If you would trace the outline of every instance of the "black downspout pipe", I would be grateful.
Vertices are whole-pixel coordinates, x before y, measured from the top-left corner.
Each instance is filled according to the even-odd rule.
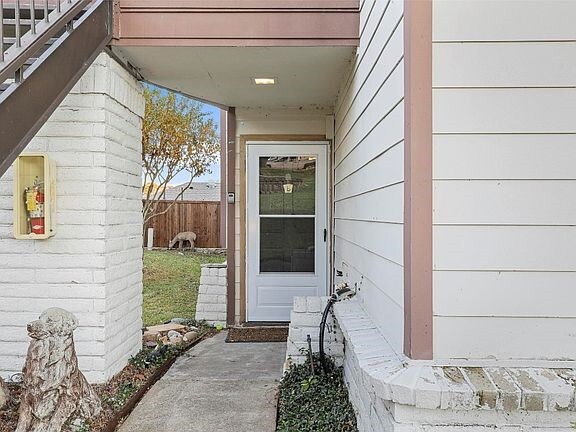
[[[324,373],[328,373],[328,367],[325,354],[324,347],[324,342],[325,328],[327,319],[329,312],[333,305],[337,301],[337,297],[334,293],[329,299],[325,308],[324,309],[320,325],[319,342],[319,352],[321,365]]]
[[[323,312],[321,321],[320,325],[319,340],[319,352],[321,365],[324,373],[328,373],[328,367],[324,350],[324,340],[325,328],[328,315],[334,303],[353,296],[357,293],[354,289],[354,291],[349,288],[347,282],[338,286],[336,290],[329,298],[326,306]]]

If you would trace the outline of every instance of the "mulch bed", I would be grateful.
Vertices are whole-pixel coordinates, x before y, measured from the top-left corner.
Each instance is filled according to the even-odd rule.
[[[102,405],[102,412],[98,417],[88,420],[87,425],[89,432],[113,432],[121,421],[128,415],[150,387],[159,379],[160,379],[178,357],[190,348],[205,339],[214,335],[216,331],[212,329],[202,333],[199,338],[192,342],[166,353],[153,364],[146,363],[147,354],[153,350],[145,349],[137,356],[120,372],[105,384],[96,385],[92,386],[101,399]],[[18,411],[22,389],[20,384],[8,383],[10,394],[12,400],[4,410],[0,410],[0,432],[14,432],[18,421]]]
[[[8,383],[7,384],[10,394],[11,400],[8,405],[4,410],[0,410],[0,432],[13,432],[16,428],[17,423],[18,419],[18,408],[21,395],[21,385]]]
[[[118,374],[111,379],[108,383],[99,385],[93,385],[93,388],[100,397],[102,401],[102,411],[100,415],[90,421],[90,431],[104,431],[109,430],[108,425],[115,417],[117,410],[122,409],[122,403],[129,400],[131,392],[135,391],[145,384],[150,377],[154,374],[156,368],[146,368],[142,369],[130,364],[129,364]]]
[[[233,327],[228,329],[228,333],[226,342],[230,343],[247,342],[286,342],[288,337],[288,327]]]
[[[122,371],[115,376],[107,384],[95,385],[92,386],[101,399],[102,403],[102,411],[100,415],[90,421],[90,431],[104,431],[108,430],[107,426],[110,421],[114,419],[117,411],[122,407],[122,403],[128,400],[132,392],[144,385],[149,378],[154,374],[156,368],[139,368],[129,363]],[[13,432],[16,428],[18,420],[18,410],[22,389],[21,384],[8,384],[10,395],[13,400],[7,410],[0,410],[0,432]]]

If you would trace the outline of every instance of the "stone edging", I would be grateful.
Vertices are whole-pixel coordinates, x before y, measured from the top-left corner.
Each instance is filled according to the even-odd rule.
[[[403,355],[396,353],[366,313],[357,299],[352,299],[335,304],[334,311],[346,342],[345,350],[353,350],[356,364],[365,385],[373,390],[381,399],[405,405],[428,409],[530,411],[576,411],[575,402],[576,370],[570,369],[491,367],[456,367],[423,365],[422,362],[412,361]]]

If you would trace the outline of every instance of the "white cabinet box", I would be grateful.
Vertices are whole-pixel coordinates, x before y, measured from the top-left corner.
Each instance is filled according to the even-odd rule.
[[[14,193],[14,236],[18,239],[47,239],[55,234],[54,212],[55,208],[55,188],[56,166],[45,153],[26,153],[19,156],[14,163],[14,178],[13,183]]]

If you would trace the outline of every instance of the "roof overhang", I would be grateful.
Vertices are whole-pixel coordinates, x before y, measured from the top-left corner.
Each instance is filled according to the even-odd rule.
[[[359,41],[359,23],[358,0],[120,0],[115,17],[115,37],[112,50],[136,67],[146,80],[204,100],[227,106],[295,107],[316,105],[329,106],[334,104],[341,81],[344,77]],[[273,85],[260,86],[254,84],[254,77],[274,77],[277,82]]]
[[[122,46],[319,46],[357,46],[359,38],[359,7],[358,0],[119,0],[115,16],[115,45]]]
[[[247,107],[275,107],[330,106],[334,105],[341,82],[347,71],[354,52],[352,47],[125,47],[117,48],[130,63],[138,67],[140,73],[147,81],[211,102],[226,106]],[[273,77],[277,82],[273,85],[256,85],[253,79],[258,77]]]

